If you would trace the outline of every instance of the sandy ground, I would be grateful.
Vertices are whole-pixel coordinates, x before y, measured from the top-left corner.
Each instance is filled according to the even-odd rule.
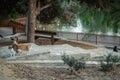
[[[68,69],[64,68],[54,68],[56,67],[50,68],[43,68],[29,67],[24,65],[26,64],[10,64],[6,63],[6,61],[4,59],[0,58],[0,80],[120,80],[120,67],[116,68],[114,71],[108,72],[104,72],[100,71],[100,67],[97,65],[92,65],[85,68],[85,71],[82,72],[77,74],[78,75],[74,74],[70,74],[70,71]],[[7,45],[3,43],[1,44],[4,44],[0,46],[2,46]],[[39,44],[42,42],[37,42],[35,43]],[[89,48],[88,46],[85,48]],[[49,43],[50,45],[50,42],[46,42]],[[62,41],[61,43],[63,43]],[[10,44],[9,42],[8,44]]]

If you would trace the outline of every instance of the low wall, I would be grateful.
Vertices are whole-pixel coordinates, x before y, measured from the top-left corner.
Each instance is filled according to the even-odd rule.
[[[101,47],[101,46],[94,44],[86,42],[80,41],[67,40],[63,39],[60,39],[56,41],[55,40],[54,45],[61,44],[67,44],[71,45],[75,47],[79,47],[85,49],[94,49],[100,47]],[[51,40],[49,39],[45,39],[41,38],[41,39],[36,40],[36,44],[41,45],[50,45],[51,44]]]

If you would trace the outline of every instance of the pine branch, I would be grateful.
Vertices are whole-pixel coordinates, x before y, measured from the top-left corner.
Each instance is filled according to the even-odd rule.
[[[36,9],[36,15],[40,14],[41,11],[49,7],[53,4],[54,0],[51,0],[49,3],[41,7],[40,5],[40,1],[38,4],[38,7]]]

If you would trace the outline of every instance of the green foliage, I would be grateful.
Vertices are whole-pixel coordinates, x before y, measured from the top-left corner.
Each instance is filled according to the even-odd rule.
[[[79,3],[79,1],[75,0],[65,0],[61,2],[61,6],[60,6],[62,10],[63,10],[61,14],[58,18],[60,18],[58,20],[60,25],[62,25],[64,27],[69,26],[70,27],[71,26],[76,27],[77,25],[77,21],[78,17],[77,16],[79,12],[78,10],[80,6]]]
[[[82,22],[83,28],[84,28],[88,31],[85,32],[92,33],[96,33],[100,32],[105,33],[110,30],[109,29],[108,27],[110,26],[110,17],[108,13],[104,11],[103,11],[100,9],[99,8],[97,9],[94,7],[89,7],[89,10],[88,8],[87,4],[85,9],[84,7],[82,8],[80,9],[84,9],[82,10],[86,12],[80,13],[80,18]],[[82,5],[80,6],[82,7]]]
[[[64,62],[66,64],[73,70],[77,71],[82,70],[85,68],[86,64],[84,61],[75,59],[74,57],[71,57],[64,55],[63,54],[62,59]]]
[[[113,31],[113,33],[117,33],[120,32],[120,26],[119,22],[120,24],[120,18],[119,20],[120,14],[119,15],[120,9],[120,4],[119,6],[120,1],[116,0],[118,1],[113,1],[113,3],[109,2],[108,3],[107,5],[110,6],[103,9],[99,8],[100,7],[96,8],[96,6],[89,6],[88,4],[84,3],[81,4],[81,13],[79,15],[82,22],[83,28],[87,29],[86,30],[86,32],[91,33],[103,33],[103,34],[108,32],[109,31]]]
[[[73,57],[71,57],[63,55],[62,58],[62,59],[64,62],[66,64],[71,67],[73,67],[73,65],[78,61]]]
[[[41,12],[37,17],[37,18],[40,22],[42,24],[47,24],[54,23],[57,16],[58,18],[61,14],[62,12],[62,8],[61,10],[59,0],[55,0],[53,4],[51,4],[53,5],[47,8],[42,11]],[[41,2],[41,6],[45,6],[43,5],[48,4],[49,1],[47,0],[42,0]]]
[[[106,57],[105,55],[105,59],[102,61],[101,62],[101,70],[104,71],[110,71],[114,69],[114,68],[117,64],[118,63],[120,62],[120,56],[114,55],[113,56],[111,52],[110,55],[109,53]]]
[[[120,32],[120,17],[119,19],[120,15],[120,7],[119,3],[120,5],[120,0],[115,0],[117,1],[112,1],[114,2],[109,5],[111,5],[110,8],[111,10],[110,11],[113,22],[112,23],[113,26],[112,26],[114,34],[115,33],[116,33]]]
[[[77,71],[80,69],[81,69],[81,70],[85,68],[86,65],[84,61],[77,61],[73,66],[74,70]]]
[[[6,19],[10,19],[17,18],[17,17],[25,14],[25,13],[22,8],[23,6],[24,8],[24,4],[21,3],[25,0],[0,0],[0,11],[1,9],[0,16],[0,20]]]

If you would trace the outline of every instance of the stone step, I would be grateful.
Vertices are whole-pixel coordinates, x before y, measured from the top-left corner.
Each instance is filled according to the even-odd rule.
[[[6,62],[8,63],[19,64],[23,64],[30,67],[50,67],[61,68],[65,68],[69,67],[65,64],[64,63],[62,60],[10,60]],[[87,63],[86,67],[94,64],[95,65],[100,65],[100,61],[86,61],[86,65]],[[119,62],[118,64],[120,64]]]
[[[61,60],[16,60],[14,61],[10,60],[12,61],[7,61],[7,63],[40,63],[38,64],[43,63],[63,63],[63,61]]]
[[[64,68],[69,67],[65,64],[64,63],[62,60],[10,60],[6,62],[8,63],[19,64],[23,64],[27,66],[34,67],[53,67],[60,68]],[[86,64],[89,65],[96,64],[100,64],[100,62],[94,61],[86,61]]]
[[[51,67],[62,68],[66,68],[67,67],[62,60],[14,60],[16,61],[11,60],[6,62],[8,63],[19,64],[23,64],[27,66],[34,67]]]
[[[30,64],[63,64],[64,63],[63,60],[10,60],[6,62],[9,63],[17,63]],[[86,61],[86,64],[100,64],[100,61]]]

